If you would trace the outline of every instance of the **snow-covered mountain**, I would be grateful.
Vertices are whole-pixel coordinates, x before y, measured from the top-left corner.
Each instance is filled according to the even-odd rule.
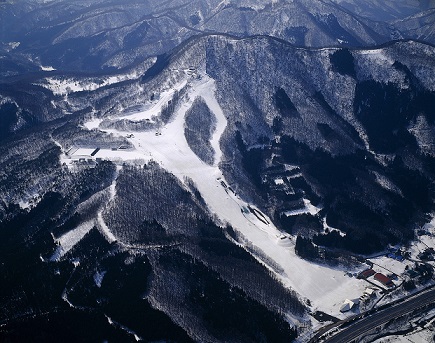
[[[405,245],[415,239],[415,230],[430,222],[434,213],[435,149],[435,49],[433,43],[433,3],[429,1],[305,1],[199,1],[50,1],[1,2],[0,83],[0,273],[3,277],[0,292],[0,341],[87,341],[270,342],[306,341],[317,327],[316,310],[344,319],[340,309],[343,300],[360,298],[368,284],[354,276],[366,268],[365,256],[381,252],[391,244]]]
[[[433,210],[434,154],[434,91],[433,86],[435,50],[432,46],[412,41],[403,41],[369,49],[327,48],[301,48],[268,35],[240,39],[225,35],[209,34],[187,40],[171,52],[117,73],[85,75],[56,73],[9,80],[3,90],[2,110],[10,124],[2,142],[1,219],[3,272],[18,267],[23,259],[45,271],[32,276],[43,287],[48,282],[52,296],[45,306],[36,304],[36,310],[53,314],[52,308],[63,307],[68,318],[97,317],[96,338],[103,338],[111,332],[122,337],[207,341],[282,341],[296,336],[295,328],[309,326],[305,307],[339,314],[339,297],[356,298],[364,289],[360,281],[343,273],[342,264],[353,270],[355,261],[345,255],[304,256],[336,267],[319,266],[295,255],[296,234],[328,248],[364,254],[381,250],[389,243],[405,242],[414,236],[414,228],[428,220],[426,214]],[[124,313],[120,301],[133,305],[139,299],[135,312],[168,327],[168,331],[142,328],[141,321]],[[34,284],[24,283],[13,305],[21,315],[32,310],[24,299]],[[9,276],[3,296],[8,298],[20,279]],[[27,328],[39,324],[37,319],[26,319]],[[13,246],[19,247],[15,254],[19,260],[9,258]],[[248,322],[240,318],[245,311],[252,313]],[[10,334],[17,323],[12,321],[6,332]],[[12,310],[1,319],[7,321],[14,315]],[[44,332],[59,335],[47,327]],[[265,318],[263,325],[254,320]]]
[[[314,0],[248,1],[188,0],[170,1],[65,1],[58,0],[45,3],[26,1],[1,4],[2,38],[0,48],[4,56],[2,62],[6,67],[1,67],[2,77],[46,67],[76,71],[93,71],[101,69],[122,68],[139,61],[165,53],[189,37],[203,33],[226,33],[241,37],[256,35],[268,35],[283,39],[299,46],[321,47],[332,46],[371,46],[395,39],[418,39],[434,44],[434,4],[430,1],[404,1],[399,3],[392,1],[328,1]]]

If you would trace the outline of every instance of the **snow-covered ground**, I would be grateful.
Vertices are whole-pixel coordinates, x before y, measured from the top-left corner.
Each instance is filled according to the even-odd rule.
[[[103,120],[104,119],[94,118],[92,120],[88,121],[84,124],[84,127],[88,129],[88,130],[97,129],[102,122]]]
[[[20,46],[21,43],[19,42],[10,42],[6,44],[7,48],[6,49],[7,52],[11,52],[10,51],[15,49]]]
[[[50,259],[52,261],[57,261],[75,246],[78,242],[82,240],[87,233],[96,225],[94,219],[89,221],[85,222],[80,225],[76,228],[68,232],[55,240],[58,245],[56,250]]]
[[[375,171],[371,172],[375,175],[376,181],[380,186],[389,191],[392,191],[396,193],[401,196],[403,196],[401,191],[399,187],[398,187],[389,179],[385,176]]]
[[[30,209],[34,207],[40,202],[41,198],[41,196],[36,192],[30,193],[32,194],[27,193],[23,198],[19,200],[18,205],[19,205],[21,209]]]
[[[97,82],[91,78],[87,79],[86,78],[80,79],[67,78],[51,77],[45,78],[44,82],[40,83],[40,85],[52,91],[56,95],[65,95],[76,92],[85,91],[93,91],[99,88],[117,83],[128,80],[134,79],[140,76],[135,71],[130,73],[122,74],[111,76],[107,76],[101,79],[101,77]],[[45,67],[41,66],[41,70],[46,71],[51,71],[55,70],[52,66]]]
[[[311,204],[310,200],[306,199],[303,199],[304,205],[304,207],[302,208],[293,210],[285,211],[284,214],[289,217],[289,216],[293,216],[303,214],[308,214],[315,215],[322,209]]]
[[[363,55],[371,59],[377,63],[380,64],[385,63],[390,65],[394,63],[394,59],[390,58],[392,57],[387,56],[384,49],[375,49],[371,50],[362,50],[358,51],[358,54]]]
[[[385,256],[380,256],[382,257],[371,258],[370,261],[373,262],[373,270],[374,270],[385,275],[393,273],[399,276],[404,273],[405,269],[407,265],[411,266],[414,264],[410,262],[405,260],[402,262],[396,260]]]
[[[343,238],[346,234],[346,233],[335,227],[333,227],[327,224],[327,218],[325,217],[323,218],[322,219],[322,223],[324,232],[329,231],[335,230],[335,231],[339,232],[339,233]]]
[[[114,150],[110,149],[101,149],[96,152],[93,156],[91,155],[97,148],[79,148],[74,151],[66,153],[61,154],[60,160],[61,164],[65,164],[70,167],[84,158],[85,162],[90,160],[95,161],[98,159],[109,160],[121,164],[125,161],[136,162],[141,162],[142,164],[149,161],[153,157],[150,155],[145,155],[137,150],[121,149]]]
[[[104,277],[106,273],[106,271],[98,271],[94,274],[93,278],[95,283],[98,288],[100,288]]]
[[[114,243],[112,242],[118,241],[117,240],[113,233],[112,233],[107,225],[104,220],[103,216],[104,206],[103,207],[99,209],[97,216],[97,227],[109,243]],[[111,201],[114,200],[116,193],[116,188],[117,176],[121,167],[117,166],[117,170],[112,183],[109,187],[109,198],[106,204],[110,204]]]
[[[133,137],[127,138],[136,149],[132,151],[105,151],[102,156],[114,157],[124,160],[141,157],[145,161],[152,159],[179,178],[182,183],[186,177],[193,180],[211,210],[221,221],[230,223],[242,236],[246,246],[254,247],[259,256],[265,256],[282,270],[276,274],[285,285],[298,292],[303,299],[309,299],[314,310],[320,310],[335,315],[340,315],[339,308],[345,299],[354,299],[362,295],[367,285],[365,281],[347,276],[345,270],[308,262],[297,257],[294,251],[294,238],[284,238],[268,218],[269,225],[260,220],[253,214],[244,213],[240,210],[249,205],[222,185],[220,180],[225,180],[218,166],[222,153],[218,142],[227,125],[225,116],[215,97],[215,81],[204,74],[199,80],[191,81],[187,100],[177,111],[172,121],[161,128],[159,136],[153,132],[135,132]],[[210,166],[201,161],[188,146],[184,135],[185,115],[197,97],[202,97],[217,119],[217,126],[211,141],[212,147],[216,153],[214,165]],[[160,111],[165,102],[159,100],[149,108],[131,115],[128,119],[141,120],[149,119]],[[96,119],[83,125],[90,129],[95,129],[100,124]],[[110,129],[105,132],[126,137],[126,132]],[[307,212],[317,212],[318,209],[306,204]],[[159,99],[167,99],[168,93],[161,95]],[[263,263],[269,264],[263,257]]]
[[[51,66],[43,66],[41,65],[40,67],[42,71],[55,71],[56,69]]]
[[[429,248],[435,249],[435,214],[432,214],[432,219],[421,228],[427,233],[418,237],[417,240],[413,242],[409,249],[411,255],[411,259],[418,260],[418,255],[422,252]],[[427,261],[430,263],[435,266],[435,261]]]
[[[152,121],[154,117],[158,116],[163,106],[167,104],[172,98],[175,92],[180,90],[186,85],[187,81],[185,80],[178,84],[173,87],[164,91],[153,101],[148,102],[142,107],[140,111],[136,111],[122,116],[118,119],[127,119],[131,121],[139,121],[148,120]]]

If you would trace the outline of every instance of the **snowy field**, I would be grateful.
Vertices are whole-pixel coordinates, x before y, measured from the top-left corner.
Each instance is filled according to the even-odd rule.
[[[317,207],[311,204],[310,200],[303,198],[304,205],[305,206],[299,209],[298,209],[286,211],[284,213],[287,217],[292,216],[294,216],[302,214],[307,214],[316,215],[322,208]]]
[[[411,258],[417,260],[420,253],[425,251],[426,249],[431,248],[435,249],[435,214],[433,214],[431,221],[425,224],[422,228],[427,233],[424,235],[418,236],[418,238],[415,242],[414,241],[409,249],[411,253]],[[435,261],[427,261],[430,263],[435,266]]]
[[[52,261],[57,261],[75,246],[78,242],[82,240],[85,235],[93,228],[95,224],[94,219],[89,221],[85,222],[80,225],[76,228],[68,232],[55,240],[58,245],[56,250],[50,259]]]
[[[136,111],[117,118],[121,119],[127,119],[131,121],[141,121],[146,120],[153,121],[153,119],[159,115],[162,108],[165,105],[171,100],[175,92],[180,90],[186,85],[187,81],[186,80],[181,82],[177,85],[173,87],[162,92],[159,97],[153,101],[149,101],[142,107],[140,111]]]
[[[390,65],[394,63],[394,59],[390,58],[392,57],[387,56],[384,49],[375,49],[371,50],[362,50],[358,51],[358,55],[363,55],[371,59],[375,62],[379,64],[385,63]]]
[[[414,263],[404,260],[406,261],[401,262],[391,258],[384,256],[380,256],[382,257],[371,258],[370,261],[374,263],[373,268],[376,272],[382,273],[385,275],[393,273],[400,276],[402,274],[403,274],[407,265],[412,266],[413,264]]]
[[[72,152],[70,151],[66,154],[62,154],[60,160],[61,164],[65,164],[70,167],[82,159],[89,161],[89,160],[96,161],[97,159],[108,160],[121,164],[125,161],[140,163],[144,164],[146,162],[150,161],[152,155],[145,155],[137,150],[117,149],[119,150],[105,149],[99,149],[93,156],[91,155],[97,148],[79,148]]]
[[[135,72],[131,72],[131,73],[108,76],[102,79],[98,80],[98,82],[93,81],[92,78],[86,79],[85,78],[81,79],[66,78],[52,77],[45,78],[44,82],[40,84],[42,86],[52,91],[54,95],[67,95],[71,93],[79,92],[84,91],[93,91],[100,88],[117,83],[128,80],[137,78],[139,75]],[[54,71],[55,69],[50,66],[41,66],[41,70],[46,71]]]
[[[42,71],[55,71],[56,69],[51,66],[43,66],[41,65],[40,67]]]

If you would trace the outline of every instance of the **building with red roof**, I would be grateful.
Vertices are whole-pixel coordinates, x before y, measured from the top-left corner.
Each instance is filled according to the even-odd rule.
[[[358,279],[366,279],[371,276],[375,274],[375,271],[372,269],[367,269],[358,274]]]
[[[390,278],[381,273],[376,273],[374,276],[375,279],[380,282],[384,285],[388,287],[393,287],[394,285],[394,284]]]

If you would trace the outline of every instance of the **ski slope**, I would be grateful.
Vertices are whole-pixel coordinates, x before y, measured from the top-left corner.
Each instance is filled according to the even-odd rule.
[[[73,248],[77,243],[81,241],[88,232],[93,228],[95,224],[94,220],[86,221],[74,229],[54,240],[59,245],[50,259],[52,261],[57,261]]]
[[[233,193],[225,185],[225,180],[218,166],[222,156],[219,141],[227,125],[227,120],[215,96],[215,82],[205,74],[199,80],[191,81],[188,93],[188,99],[176,112],[173,119],[160,130],[158,135],[154,132],[135,132],[133,137],[128,138],[135,148],[134,156],[143,156],[143,160],[153,160],[157,162],[164,168],[178,177],[181,182],[187,177],[193,180],[212,213],[216,215],[222,223],[230,223],[234,229],[240,233],[244,239],[243,244],[254,248],[255,256],[273,271],[284,284],[297,292],[304,299],[309,299],[314,310],[319,310],[339,316],[339,307],[346,298],[353,299],[357,298],[364,292],[366,285],[363,281],[345,275],[345,271],[316,264],[303,260],[296,256],[294,250],[294,238],[285,236],[271,223],[270,219],[261,220],[253,214],[242,210],[249,205],[254,208],[254,204],[248,204]],[[201,97],[216,117],[217,125],[212,137],[211,144],[216,154],[214,165],[208,165],[201,161],[189,147],[184,135],[185,115],[197,97]],[[148,109],[152,114],[142,111],[131,116],[136,120],[146,120],[160,110],[154,106]],[[105,129],[106,132],[125,137],[126,132],[113,129],[109,130]],[[128,160],[126,152],[116,151],[118,158]],[[85,127],[95,127],[95,120],[91,123],[85,123]],[[155,106],[163,106],[164,102],[158,101]]]

